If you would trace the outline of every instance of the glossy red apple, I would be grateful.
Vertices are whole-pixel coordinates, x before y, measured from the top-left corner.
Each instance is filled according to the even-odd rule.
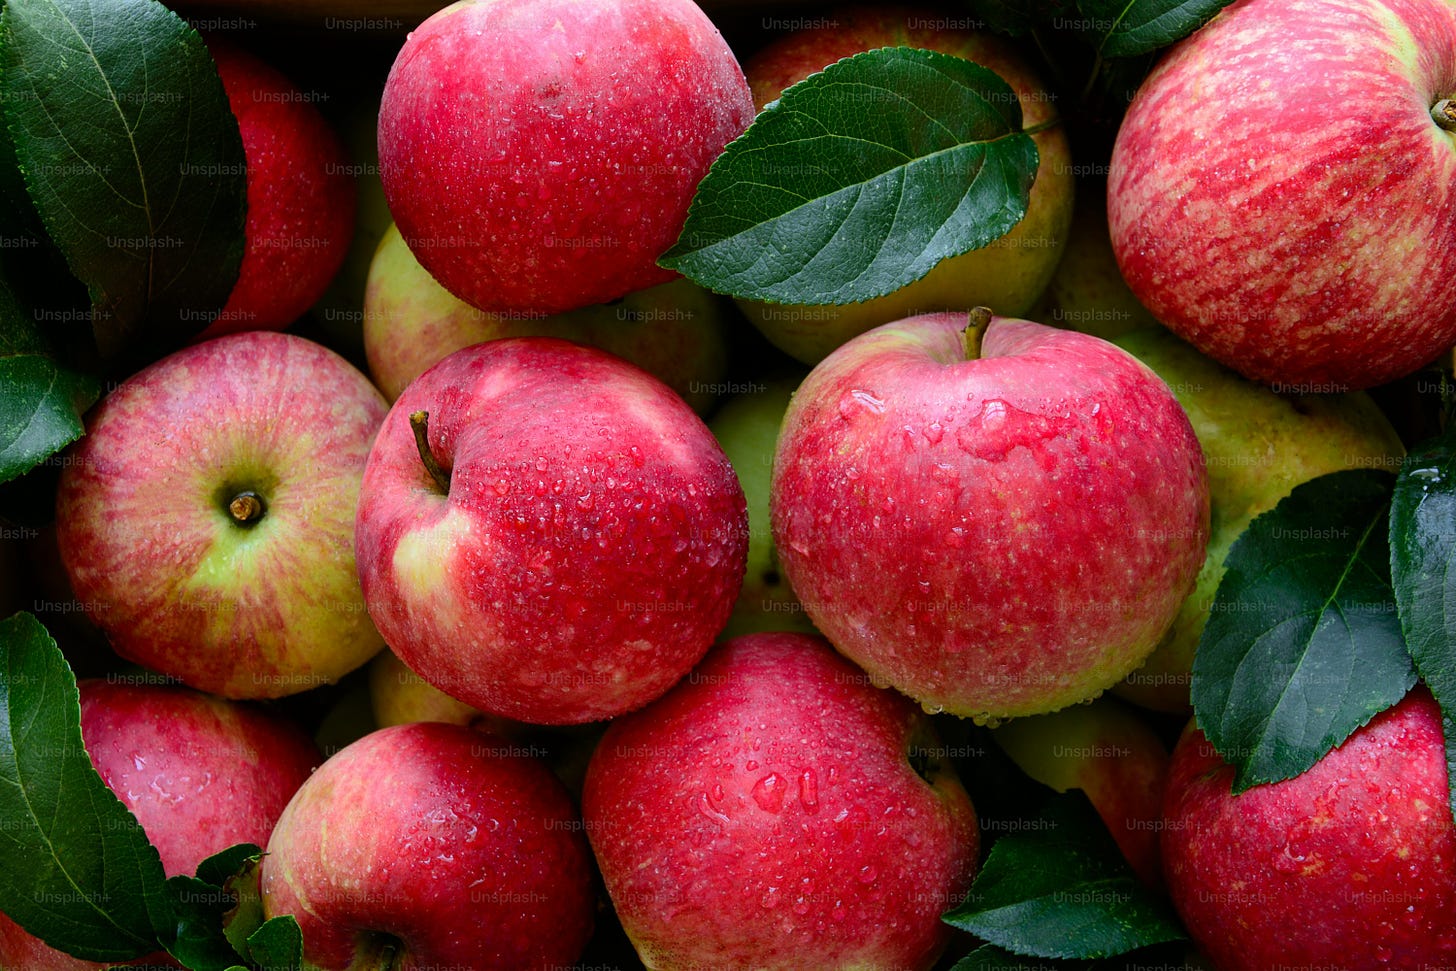
[[[298,726],[268,711],[182,688],[83,678],[79,683],[82,737],[96,772],[133,814],[158,852],[167,876],[190,875],[208,857],[240,842],[264,846],[287,803],[322,759],[312,740]],[[106,968],[108,964],[85,961],[49,947],[0,914],[0,967],[10,971],[79,971]],[[154,966],[178,967],[161,954],[139,961]]]
[[[494,311],[553,313],[601,303],[673,278],[655,260],[678,239],[695,188],[724,146],[747,127],[755,110],[741,68],[716,27],[692,0],[460,0],[433,15],[410,34],[386,81],[378,122],[381,177],[392,214],[417,258],[446,289],[478,308]]]
[[[387,407],[367,378],[339,355],[303,337],[254,330],[192,345],[149,366],[117,387],[87,415],[87,435],[67,454],[56,499],[57,542],[75,595],[122,656],[203,690],[238,698],[280,697],[331,682],[366,662],[383,644],[365,609],[352,554],[355,507],[368,453]]]
[[[1193,938],[1220,971],[1265,971],[1279,967],[1432,969],[1456,964],[1456,833],[1450,808],[1441,713],[1425,688],[1419,686],[1398,705],[1376,717],[1301,776],[1231,795],[1234,771],[1191,724],[1174,751],[1164,803],[1163,860],[1171,897]]]
[[[650,707],[612,722],[588,768],[583,797],[583,821],[619,919],[647,967],[808,971],[850,968],[929,969],[948,942],[951,930],[939,918],[968,888],[978,862],[978,829],[974,810],[953,769],[937,756],[940,746],[927,716],[900,695],[871,686],[866,676],[814,635],[767,633],[738,637],[715,649],[687,679]]]
[[[278,71],[235,43],[211,36],[207,41],[241,134],[245,156],[247,207],[244,254],[237,281],[224,307],[199,339],[254,329],[280,330],[290,325],[322,296],[347,255],[354,227],[356,189],[343,145],[312,99]]]
[[[293,914],[302,929],[305,959],[328,971],[362,968],[475,968],[502,971],[571,967],[592,933],[594,905],[590,856],[577,814],[563,785],[540,762],[514,754],[507,742],[469,728],[439,723],[416,723],[377,730],[335,754],[300,788],[274,829],[260,873],[265,915]]]
[[[1370,388],[1416,370],[1456,341],[1456,104],[1456,7],[1446,0],[1240,0],[1169,51],[1138,91],[1117,133],[1108,183],[1110,228],[1118,262],[1135,295],[1159,320],[1209,355],[1253,379],[1296,394]]]
[[[357,517],[356,555],[366,601],[379,630],[398,657],[437,688],[481,711],[538,724],[580,723],[608,718],[642,706],[663,693],[699,660],[727,620],[743,577],[748,533],[744,496],[728,460],[700,418],[666,386],[640,369],[605,352],[555,338],[513,338],[480,343],[451,354],[406,388],[386,419],[368,460]]]
[[[881,682],[897,687],[929,708],[986,719],[1048,712],[1096,695],[1137,667],[1154,647],[1186,597],[1202,564],[1209,528],[1209,499],[1203,457],[1188,419],[1163,380],[1129,354],[1096,337],[1012,319],[947,313],[918,316],[874,329],[842,346],[817,366],[799,387],[785,417],[774,464],[771,503],[773,538],[787,577],[816,626],[835,646]]]

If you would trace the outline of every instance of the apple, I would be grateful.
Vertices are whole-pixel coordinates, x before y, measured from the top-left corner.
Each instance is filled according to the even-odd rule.
[[[1020,316],[1030,311],[1047,286],[1060,259],[1072,217],[1075,182],[1071,153],[1065,130],[1057,125],[1033,135],[1040,159],[1026,215],[1010,232],[987,246],[941,262],[923,278],[887,296],[857,304],[806,306],[739,301],[746,314],[773,344],[804,363],[813,365],[846,340],[875,326],[925,312],[988,306],[1003,316]],[[859,6],[833,11],[766,45],[746,63],[745,70],[758,110],[778,98],[784,89],[840,59],[875,48],[905,46],[927,49],[965,58],[998,73],[1017,93],[1027,128],[1055,120],[1054,96],[1014,45],[990,33],[939,27],[946,16],[924,8]]]
[[[881,682],[892,685],[934,710],[986,720],[1048,712],[1095,696],[1141,664],[1176,615],[1203,561],[1209,526],[1208,488],[1201,451],[1187,417],[1163,381],[1129,354],[1095,337],[1020,320],[993,317],[983,308],[975,312],[929,314],[882,326],[849,341],[812,370],[789,405],[774,462],[771,502],[772,532],[786,574],[814,624],[840,650]]]
[[[363,340],[371,375],[389,400],[397,398],[407,384],[449,353],[481,341],[517,336],[554,336],[600,347],[631,361],[663,380],[701,414],[717,399],[714,390],[723,384],[727,363],[726,325],[718,300],[706,290],[681,279],[627,295],[619,301],[558,314],[499,314],[478,310],[448,292],[420,265],[396,228],[390,227],[382,238],[370,267],[363,312]]]
[[[769,514],[771,468],[780,427],[790,399],[803,374],[747,384],[739,394],[723,403],[708,424],[736,472],[745,495],[749,528],[749,541],[744,581],[731,616],[720,635],[724,639],[758,631],[795,631],[813,634],[814,628],[784,577],[771,533]]]
[[[421,263],[445,288],[475,307],[498,312],[548,314],[601,303],[674,278],[655,262],[678,238],[695,188],[726,144],[749,126],[754,110],[741,67],[715,26],[692,0],[461,0],[434,14],[409,35],[386,80],[379,118],[380,175],[395,223]]]
[[[486,719],[490,717],[444,693],[407,667],[392,651],[386,649],[379,652],[369,664],[368,683],[371,706],[377,728],[423,721],[441,722],[469,726],[478,719]]]
[[[1169,760],[1168,750],[1153,728],[1118,700],[1104,696],[1088,704],[1072,706],[1053,713],[1011,720],[993,731],[993,737],[1004,752],[1033,779],[1061,793],[1073,789],[1083,790],[1136,874],[1151,887],[1162,885],[1158,845],[1162,816],[1161,807]]]
[[[131,811],[159,853],[166,876],[191,875],[205,858],[241,842],[266,846],[274,826],[292,796],[322,759],[316,746],[298,726],[266,710],[185,689],[151,684],[145,677],[79,680],[82,737],[90,759],[104,782]],[[30,971],[76,971],[107,968],[110,964],[85,961],[51,948],[0,913],[0,968]],[[165,955],[152,955],[132,963],[158,967],[179,967]]]
[[[210,36],[206,40],[240,130],[246,164],[246,198],[245,248],[238,279],[224,307],[197,339],[201,340],[254,329],[280,330],[291,324],[321,297],[346,256],[354,226],[355,188],[343,146],[309,95],[259,58],[222,37]]]
[[[405,389],[388,414],[368,459],[356,519],[356,555],[366,603],[385,641],[406,665],[447,694],[484,712],[538,724],[573,724],[601,720],[640,707],[666,691],[702,657],[731,612],[744,572],[748,534],[743,493],[728,461],[702,421],[670,388],[640,369],[606,352],[554,338],[524,337],[478,343],[447,356]]]
[[[221,337],[177,351],[121,383],[87,415],[87,434],[65,455],[56,500],[57,542],[72,588],[120,655],[200,689],[235,698],[279,697],[332,681],[363,664],[383,645],[364,606],[352,552],[355,506],[368,452],[388,407],[366,377],[337,354],[305,339],[265,330]]]
[[[1169,51],[1139,89],[1118,131],[1111,158],[1108,210],[1114,250],[1129,286],[1157,318],[1206,354],[1277,391],[1341,391],[1371,387],[1409,374],[1456,341],[1456,212],[1456,119],[1456,7],[1446,0],[1240,0]]]
[[[1298,484],[1326,473],[1361,467],[1398,469],[1405,451],[1398,435],[1378,406],[1365,393],[1283,396],[1247,380],[1204,355],[1163,328],[1121,336],[1116,343],[1162,376],[1188,415],[1206,457],[1210,495],[1211,529],[1207,554],[1193,590],[1148,661],[1114,689],[1120,696],[1154,710],[1188,712],[1193,658],[1223,573],[1227,552],[1254,517],[1272,508]]]
[[[590,857],[579,818],[563,786],[541,763],[514,753],[500,740],[460,725],[417,723],[379,729],[335,754],[299,789],[274,828],[261,868],[261,892],[265,916],[293,915],[302,929],[305,959],[327,971],[367,967],[533,969],[570,967],[591,935],[594,906]]]
[[[943,759],[930,719],[901,696],[873,687],[863,673],[835,654],[821,637],[792,633],[762,633],[735,638],[716,648],[690,676],[652,706],[612,722],[587,768],[582,819],[621,924],[647,968],[780,969],[787,971],[852,968],[930,969],[950,938],[950,928],[939,919],[968,889],[977,865],[979,835],[974,808],[951,767]]]
[[[1425,688],[1419,685],[1399,704],[1371,720],[1301,776],[1231,794],[1234,772],[1191,723],[1173,752],[1165,801],[1162,850],[1169,892],[1191,936],[1220,971],[1265,971],[1275,967],[1432,969],[1451,966],[1456,955],[1456,840],[1450,808],[1441,713]]]
[[[1158,321],[1136,298],[1121,275],[1112,247],[1107,218],[1105,180],[1079,187],[1064,253],[1032,319],[1113,340],[1124,334],[1159,325]]]

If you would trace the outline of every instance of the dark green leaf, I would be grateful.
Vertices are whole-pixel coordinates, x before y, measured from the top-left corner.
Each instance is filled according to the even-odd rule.
[[[103,353],[112,354],[136,342],[177,343],[200,331],[224,304],[235,281],[243,247],[245,163],[239,130],[210,56],[196,31],[155,0],[7,0],[0,22],[0,100],[29,197],[75,275],[87,285],[95,310],[91,324]]]
[[[1235,791],[1299,775],[1371,718],[1400,700],[1414,683],[1415,673],[1405,646],[1391,588],[1387,527],[1394,476],[1381,470],[1357,469],[1325,475],[1298,486],[1273,509],[1256,518],[1232,547],[1194,660],[1191,691],[1196,721],[1222,756],[1236,767]]]
[[[1390,556],[1394,595],[1405,640],[1416,669],[1442,708],[1446,733],[1448,776],[1456,787],[1456,731],[1452,729],[1456,709],[1456,447],[1452,447],[1456,424],[1451,431],[1411,453],[1398,475],[1390,515]],[[1451,810],[1456,816],[1456,789],[1451,790]]]
[[[268,920],[248,938],[249,954],[254,963],[266,971],[296,971],[304,966],[301,929],[292,915],[281,915]]]
[[[221,888],[247,870],[250,864],[262,855],[262,849],[254,844],[242,843],[230,847],[212,855],[200,863],[196,872],[197,878]]]
[[[248,938],[262,926],[265,920],[263,912],[260,885],[260,861],[263,854],[259,853],[245,861],[236,873],[223,884],[237,901],[236,906],[225,916],[224,933],[231,945],[239,954],[248,955]]]
[[[29,317],[0,271],[0,482],[6,482],[28,471],[84,433],[82,415],[100,394],[98,383],[55,362],[33,319]]]
[[[789,88],[722,154],[698,188],[679,242],[659,261],[714,290],[752,299],[794,303],[850,303],[888,294],[924,275],[941,260],[986,245],[1005,234],[1024,216],[1038,163],[1037,147],[1022,130],[1022,114],[1015,92],[994,73],[963,59],[924,50],[887,48],[854,55]]]
[[[1022,36],[1042,23],[1050,21],[1051,10],[1059,5],[1048,0],[970,0],[969,7],[972,19],[976,22],[977,29],[988,29],[1012,36]]]
[[[1133,56],[1148,53],[1189,36],[1233,0],[1077,0],[1082,22],[1077,24],[1083,32],[1091,35],[1101,55],[1109,58]]]
[[[155,951],[158,943],[149,928],[163,925],[168,917],[161,861],[135,819],[98,776],[84,748],[80,731],[79,697],[74,677],[54,642],[35,618],[23,613],[0,622],[0,818],[6,822],[0,841],[0,910],[53,947],[93,961],[123,961]]]
[[[1102,958],[1185,937],[1164,900],[1148,891],[1135,876],[1083,793],[1073,791],[1052,798],[1031,831],[1002,836],[993,846],[964,903],[944,916],[944,921],[1015,954],[1044,958]]]
[[[193,971],[224,971],[238,962],[239,956],[224,934],[224,917],[236,904],[235,898],[221,887],[195,877],[177,876],[167,880],[167,890],[175,918],[163,942],[168,952]]]

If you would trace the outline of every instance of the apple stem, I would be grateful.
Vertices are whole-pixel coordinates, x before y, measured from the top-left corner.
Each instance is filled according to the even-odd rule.
[[[962,331],[963,345],[966,361],[981,359],[982,343],[985,332],[994,314],[988,307],[978,306],[969,311],[967,325]]]
[[[1431,116],[1438,126],[1447,131],[1456,132],[1456,98],[1447,97],[1437,101],[1431,109]]]
[[[428,411],[420,410],[411,414],[409,418],[420,457],[424,466],[443,493],[448,494],[450,485],[450,478],[434,456],[428,444]]]
[[[228,511],[236,522],[243,525],[251,524],[261,519],[266,514],[266,505],[260,495],[252,491],[242,491],[232,498],[228,505]]]

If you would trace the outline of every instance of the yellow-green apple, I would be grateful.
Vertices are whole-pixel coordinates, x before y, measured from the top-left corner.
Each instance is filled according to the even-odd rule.
[[[1162,376],[1188,415],[1206,457],[1210,495],[1211,528],[1206,557],[1193,590],[1148,661],[1115,688],[1118,694],[1145,707],[1170,712],[1188,712],[1193,658],[1223,572],[1228,550],[1254,517],[1272,508],[1297,485],[1322,474],[1358,467],[1398,469],[1404,450],[1396,431],[1376,404],[1364,393],[1285,396],[1245,379],[1204,355],[1162,327],[1119,337],[1115,342]]]
[[[200,340],[255,329],[282,330],[303,314],[321,297],[347,254],[354,226],[355,187],[342,144],[311,98],[278,71],[235,43],[211,35],[207,41],[242,137],[246,167],[246,199],[245,248],[238,279],[224,307],[200,335]]]
[[[365,376],[336,353],[300,337],[253,330],[192,345],[151,365],[119,385],[87,417],[87,435],[66,455],[56,499],[57,542],[74,592],[122,656],[203,690],[234,698],[283,696],[333,681],[367,661],[383,645],[366,612],[353,559],[353,523],[365,461],[388,406]]]
[[[1169,754],[1157,732],[1130,708],[1106,696],[1085,705],[1076,705],[1051,713],[1012,720],[994,729],[993,736],[1004,752],[1033,779],[1061,793],[1075,788],[1085,793],[1138,877],[1151,886],[1161,886],[1158,843]]]
[[[716,27],[691,0],[461,0],[434,14],[410,34],[387,76],[377,132],[382,181],[398,228],[422,264],[445,288],[474,306],[504,313],[553,313],[605,302],[673,278],[655,262],[680,234],[693,193],[715,157],[753,120],[753,105],[741,68]]]
[[[921,971],[933,965],[950,937],[939,916],[968,890],[978,862],[978,827],[973,805],[942,753],[929,718],[905,698],[870,684],[865,674],[834,653],[821,637],[792,633],[761,633],[735,638],[717,647],[687,679],[647,708],[612,722],[589,763],[583,797],[583,822],[621,924],[648,969],[810,969],[880,968]]]
[[[363,340],[371,376],[391,402],[407,384],[451,352],[481,341],[517,336],[553,336],[603,348],[634,363],[663,380],[700,413],[705,412],[716,398],[713,390],[724,383],[728,355],[721,303],[712,294],[683,279],[629,294],[619,301],[556,314],[498,314],[479,310],[451,294],[423,269],[394,226],[382,237],[370,268],[364,301]]]
[[[971,313],[926,314],[882,326],[849,341],[816,366],[796,392],[785,418],[774,463],[771,496],[772,534],[787,576],[819,631],[879,681],[896,687],[932,710],[988,719],[1048,712],[1096,695],[1140,665],[1172,621],[1202,565],[1209,527],[1208,490],[1201,452],[1187,417],[1162,379],[1130,355],[1098,337],[997,316],[980,309]]]
[[[1268,971],[1275,968],[1433,969],[1456,964],[1456,837],[1450,808],[1441,713],[1425,688],[1418,685],[1401,703],[1371,720],[1302,775],[1233,795],[1233,771],[1191,723],[1173,752],[1164,805],[1162,852],[1168,890],[1191,936],[1219,971]]]
[[[599,721],[639,707],[666,691],[702,657],[731,612],[744,572],[748,532],[743,494],[728,460],[700,418],[664,384],[634,365],[600,350],[554,338],[528,337],[487,341],[455,352],[425,372],[395,401],[370,454],[358,505],[356,555],[366,601],[381,634],[404,663],[447,694],[485,712],[542,725]]]
[[[1341,391],[1373,387],[1414,371],[1456,341],[1456,107],[1456,6],[1445,0],[1239,0],[1170,51],[1140,87],[1116,135],[1108,187],[1110,228],[1117,259],[1132,290],[1159,320],[1213,358],[1278,391]]]
[[[478,720],[491,720],[493,729],[509,723],[502,719],[494,719],[441,691],[411,671],[391,650],[386,649],[379,652],[369,664],[368,673],[371,708],[377,728],[423,721],[442,722],[461,725],[470,725]]]
[[[985,304],[1003,316],[1020,316],[1029,311],[1049,283],[1059,259],[1072,217],[1075,181],[1069,142],[1061,127],[1052,127],[1033,135],[1040,159],[1026,215],[1010,232],[987,246],[941,262],[923,278],[887,296],[857,304],[806,306],[740,302],[746,314],[775,345],[805,363],[814,364],[848,339],[877,325],[929,311],[962,310]],[[945,16],[919,7],[852,7],[835,11],[768,44],[747,61],[745,69],[757,109],[777,99],[785,88],[841,59],[873,48],[903,46],[927,49],[969,59],[999,74],[1018,96],[1027,128],[1055,121],[1054,97],[1014,45],[993,33],[941,28]]]
[[[1079,187],[1065,251],[1032,319],[1110,339],[1144,328],[1158,326],[1157,320],[1136,298],[1121,275],[1111,243],[1107,219],[1105,181],[1099,180]]]
[[[563,785],[541,764],[491,735],[458,725],[423,722],[378,729],[330,757],[296,793],[274,828],[261,868],[261,893],[265,916],[293,915],[302,930],[305,960],[326,971],[371,968],[464,968],[515,971],[572,967],[591,935],[595,905],[590,858],[579,817]]]
[[[745,495],[749,529],[749,542],[744,581],[732,613],[720,636],[726,638],[759,631],[796,631],[810,634],[815,631],[781,569],[770,529],[769,503],[772,462],[782,420],[792,395],[804,375],[800,374],[751,383],[717,409],[709,425],[737,474]]]
[[[274,826],[292,796],[322,759],[309,736],[293,723],[263,709],[187,689],[118,680],[82,679],[79,683],[82,739],[98,775],[134,815],[158,853],[167,876],[191,875],[205,858],[241,842],[266,846]],[[17,971],[77,971],[107,968],[111,964],[85,961],[51,948],[0,913],[0,968]],[[179,967],[162,954],[137,961],[150,966]]]

